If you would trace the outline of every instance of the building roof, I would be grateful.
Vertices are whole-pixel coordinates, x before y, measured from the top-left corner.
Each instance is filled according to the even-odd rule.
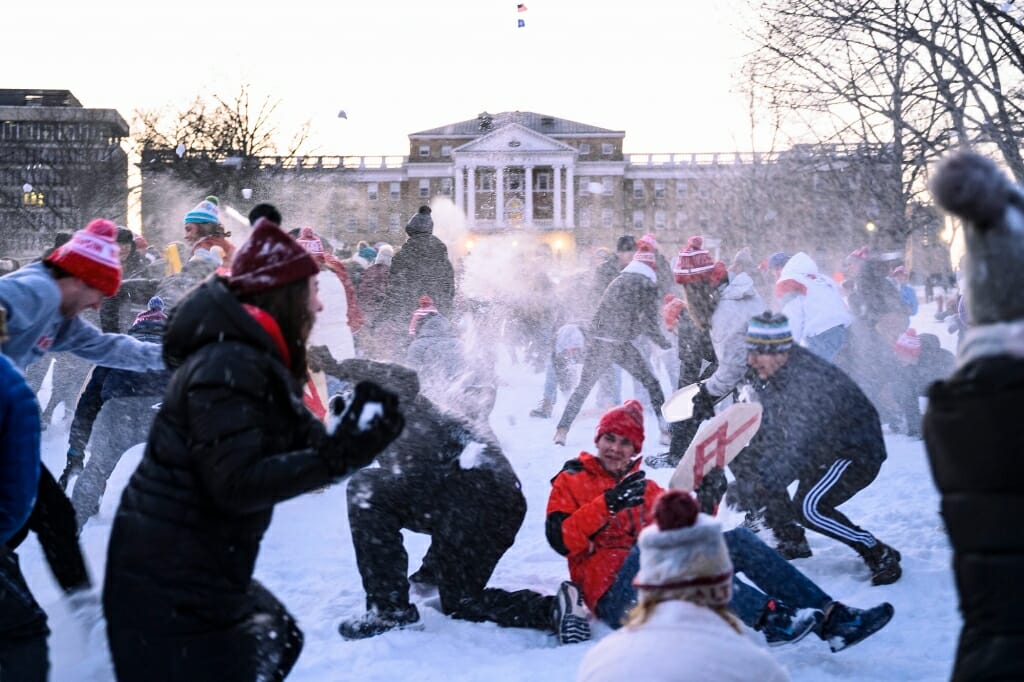
[[[0,89],[0,106],[34,106],[57,107],[83,107],[77,99],[69,90],[21,89]]]
[[[493,131],[510,123],[516,123],[542,134],[552,136],[587,135],[599,135],[624,136],[624,131],[616,131],[534,112],[513,111],[494,114],[482,113],[475,118],[410,134],[410,138],[433,136],[454,137],[476,137]]]

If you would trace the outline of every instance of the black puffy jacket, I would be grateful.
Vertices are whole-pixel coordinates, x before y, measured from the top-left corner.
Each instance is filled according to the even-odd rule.
[[[1024,621],[1019,610],[1024,594],[1020,575],[1024,574],[1024,538],[1017,523],[1024,511],[1024,461],[1021,457],[1024,431],[1021,409],[1024,404],[1024,360],[999,355],[970,362],[945,381],[934,384],[930,390],[928,408],[924,418],[924,437],[935,483],[941,494],[941,511],[953,550],[953,565],[963,622],[952,680],[1024,680]]]
[[[303,405],[301,395],[270,336],[239,303],[220,278],[209,279],[175,307],[164,340],[164,356],[168,366],[176,369],[149,435],[144,456],[123,494],[110,536],[103,602],[109,626],[169,634],[224,629],[245,619],[253,607],[247,596],[261,539],[270,523],[274,504],[334,481],[326,462],[316,451],[325,444],[324,428]]]

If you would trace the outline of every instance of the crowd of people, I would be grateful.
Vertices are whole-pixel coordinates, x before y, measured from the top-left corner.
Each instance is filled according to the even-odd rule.
[[[235,246],[220,219],[218,199],[209,195],[183,217],[182,240],[161,251],[109,220],[95,219],[34,262],[0,277],[0,676],[35,682],[48,677],[47,617],[26,586],[15,549],[33,531],[73,609],[103,613],[115,675],[122,680],[285,679],[302,650],[303,632],[285,606],[252,575],[276,503],[342,482],[366,610],[339,623],[339,634],[350,641],[423,626],[411,589],[434,586],[444,615],[549,632],[563,645],[589,640],[594,620],[614,630],[585,656],[579,680],[619,680],[640,657],[652,679],[789,679],[764,646],[786,646],[813,633],[837,653],[880,631],[895,614],[889,602],[858,608],[835,599],[790,562],[812,554],[807,529],[849,546],[864,560],[872,585],[888,585],[902,578],[901,554],[837,509],[876,479],[887,457],[884,430],[922,436],[921,394],[938,402],[923,424],[956,554],[960,593],[981,589],[978,571],[1009,584],[1018,563],[991,565],[998,535],[979,537],[966,530],[970,514],[998,514],[978,492],[1018,483],[972,478],[956,455],[967,446],[961,421],[998,422],[988,390],[1016,394],[1019,304],[968,268],[970,327],[959,366],[936,338],[909,326],[918,304],[899,254],[860,248],[846,257],[840,277],[821,269],[808,252],[769,254],[759,266],[746,247],[726,266],[696,235],[669,261],[654,235],[625,235],[565,282],[579,305],[561,306],[557,295],[510,316],[546,382],[534,419],[552,419],[560,391],[568,396],[553,439],[562,446],[595,385],[600,412],[593,446],[554,471],[545,516],[546,542],[567,561],[565,579],[553,594],[487,586],[524,522],[527,504],[514,468],[488,421],[498,393],[493,345],[480,340],[495,312],[464,295],[446,245],[434,235],[431,209],[424,205],[408,221],[404,245],[362,243],[342,254],[311,226],[292,227],[270,203],[252,208],[250,238]],[[1022,193],[976,157],[955,158],[937,179],[940,202],[975,226],[977,258],[999,256],[1011,282],[1024,250],[1013,227],[1024,212]],[[692,443],[699,425],[739,401],[762,405],[761,429],[738,457],[704,476],[694,490],[664,490],[643,469],[676,466]],[[101,593],[93,587],[77,536],[97,513],[109,476],[126,449],[143,441],[146,449],[121,498],[110,533]],[[1011,658],[1015,634],[1002,639],[978,619],[1003,611],[972,604],[957,660],[962,680]],[[52,419],[34,397],[53,361],[52,403],[63,401],[72,417],[65,468],[57,481],[40,461],[40,433]],[[662,372],[673,389],[695,386],[691,417],[670,424],[663,416]],[[402,530],[429,534],[431,547],[411,575]],[[642,457],[646,409],[654,413],[666,451]],[[723,504],[745,513],[742,526],[726,530],[713,517]],[[992,427],[991,450],[1017,442],[1014,432]],[[621,369],[634,378],[636,398],[622,401]],[[988,199],[980,208],[963,186]]]

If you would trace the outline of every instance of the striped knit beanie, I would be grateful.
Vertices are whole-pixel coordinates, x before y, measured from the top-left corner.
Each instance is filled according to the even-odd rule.
[[[187,224],[194,223],[196,224],[209,223],[219,224],[219,201],[217,197],[212,195],[207,197],[194,208],[186,214],[184,221]]]
[[[762,354],[780,353],[789,351],[793,345],[793,337],[788,320],[783,314],[774,314],[769,311],[765,312],[751,319],[748,324],[746,339],[747,351]]]
[[[116,242],[117,226],[111,221],[104,219],[95,219],[89,223],[85,229],[75,232],[71,240],[55,250],[45,259],[92,288],[101,291],[108,297],[117,294],[121,281],[121,267],[119,255],[119,248]]]
[[[649,233],[637,240],[637,250],[633,257],[633,261],[641,262],[647,265],[652,269],[656,269],[656,257],[657,243],[654,235]]]
[[[688,239],[686,247],[678,253],[673,269],[676,283],[684,285],[706,282],[716,286],[728,277],[728,271],[723,263],[715,261],[711,255],[703,246],[703,240],[701,236],[692,236]]]
[[[920,356],[922,349],[921,342],[914,328],[907,328],[897,340],[894,346],[894,350],[897,356],[910,360],[916,359]]]

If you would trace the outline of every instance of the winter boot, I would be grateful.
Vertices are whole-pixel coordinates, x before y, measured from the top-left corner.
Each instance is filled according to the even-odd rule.
[[[535,409],[531,410],[529,414],[532,417],[545,419],[550,418],[552,414],[553,404],[547,400],[542,400]]]
[[[783,539],[779,541],[775,549],[778,554],[787,560],[804,558],[808,558],[812,556],[812,551],[805,537],[801,537],[797,539]]]
[[[817,632],[818,636],[828,643],[832,652],[837,652],[852,646],[878,631],[887,624],[894,614],[894,608],[887,602],[869,609],[863,610],[848,606],[839,602],[833,602],[826,607],[826,617]]]
[[[339,625],[339,631],[342,637],[347,640],[366,639],[394,629],[422,629],[419,613],[415,605],[411,604],[404,609],[386,610],[370,609],[360,617],[342,621]]]
[[[881,542],[876,542],[875,547],[860,549],[859,552],[872,573],[871,581],[873,585],[886,585],[894,583],[901,577],[902,573],[900,564],[901,556],[897,550]]]
[[[820,610],[811,608],[793,609],[778,600],[769,599],[760,618],[754,628],[761,632],[769,646],[777,646],[794,643],[820,627],[825,618],[824,613]]]
[[[583,604],[581,592],[575,584],[569,581],[564,581],[560,586],[555,596],[552,617],[552,624],[557,637],[561,644],[569,644],[590,640],[591,632],[585,609]]]

